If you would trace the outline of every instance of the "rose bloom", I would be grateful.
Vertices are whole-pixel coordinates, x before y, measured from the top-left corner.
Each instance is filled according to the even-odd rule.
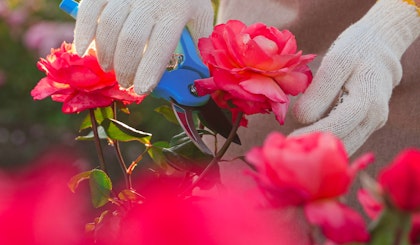
[[[50,96],[54,102],[63,102],[62,111],[65,113],[75,113],[90,109],[109,106],[115,101],[119,101],[126,105],[133,103],[139,103],[144,99],[145,95],[137,95],[132,88],[128,89],[124,89],[119,86],[114,72],[104,72],[98,63],[95,51],[92,48],[84,57],[78,57],[72,44],[63,43],[59,49],[53,49],[46,59],[41,58],[37,64],[39,69],[48,75],[41,80],[31,92],[32,97],[36,100],[40,100]]]
[[[196,86],[200,94],[211,94],[220,107],[231,109],[234,119],[239,111],[246,114],[267,113],[273,111],[278,121],[283,125],[289,102],[288,95],[297,95],[305,91],[312,79],[312,74],[307,64],[314,59],[315,55],[302,55],[302,51],[297,51],[297,45],[294,35],[287,30],[281,31],[273,27],[268,27],[262,23],[258,23],[248,26],[237,20],[232,20],[224,24],[217,25],[210,37],[200,39],[198,45],[204,63],[209,67],[212,77],[196,81]],[[245,121],[241,126],[246,126]]]
[[[393,205],[399,209],[410,212],[416,212],[420,211],[420,178],[419,180],[420,172],[420,150],[416,149],[407,149],[399,154],[388,167],[384,168],[380,173],[378,177],[378,181],[383,190],[384,194],[390,199]]]
[[[418,194],[420,191],[420,181],[418,177],[420,174],[420,149],[406,149],[398,154],[389,166],[385,167],[378,175],[378,190],[374,190],[378,194],[389,200],[392,207],[406,212],[417,213],[420,211],[420,198]],[[372,218],[376,218],[382,210],[384,205],[385,205],[383,200],[376,200],[369,191],[364,189],[358,192],[358,197],[367,214]]]
[[[294,206],[303,207],[308,222],[320,227],[326,237],[337,243],[342,243],[358,241],[367,241],[369,237],[362,217],[348,207],[338,201],[338,197],[346,193],[358,170],[362,169],[373,160],[373,154],[367,154],[358,159],[351,166],[342,141],[331,134],[320,132],[288,138],[279,133],[275,132],[269,135],[265,141],[263,146],[254,148],[245,157],[255,167],[256,172],[252,173],[260,188],[272,205],[277,207]]]

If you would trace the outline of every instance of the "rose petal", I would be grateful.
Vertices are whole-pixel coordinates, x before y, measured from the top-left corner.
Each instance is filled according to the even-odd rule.
[[[353,242],[367,242],[369,239],[369,233],[362,217],[357,212],[342,204],[334,201],[327,201],[323,202],[317,202],[305,205],[304,210],[307,218],[310,223],[319,226],[326,237],[334,242],[341,244]]]
[[[252,94],[260,94],[265,96],[272,101],[276,102],[287,103],[289,100],[287,96],[280,87],[279,85],[274,82],[274,80],[269,77],[258,75],[254,74],[256,75],[252,75],[249,79],[240,82],[240,86],[248,92]]]

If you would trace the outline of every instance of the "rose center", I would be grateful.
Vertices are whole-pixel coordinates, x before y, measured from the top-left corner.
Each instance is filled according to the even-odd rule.
[[[262,50],[269,56],[276,54],[278,52],[278,48],[277,44],[273,41],[263,36],[260,35],[253,38],[253,39]]]

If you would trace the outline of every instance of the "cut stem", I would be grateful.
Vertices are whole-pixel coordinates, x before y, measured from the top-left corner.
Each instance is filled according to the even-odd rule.
[[[108,174],[106,168],[104,156],[103,151],[100,140],[98,132],[98,125],[96,119],[95,112],[94,114],[94,109],[90,109],[89,111],[91,123],[92,125],[92,130],[94,135],[94,139],[97,153],[99,161],[100,169],[104,171],[104,172]]]
[[[233,141],[235,137],[241,121],[243,114],[244,113],[240,112],[237,117],[229,134],[228,137],[221,148],[216,154],[214,158],[212,160],[198,177],[185,191],[184,194],[192,191],[205,176],[206,176],[213,166],[219,162],[227,151],[229,147]]]
[[[113,144],[118,161],[124,177],[125,184],[127,189],[132,189],[131,178],[132,177],[127,174],[127,167],[125,163],[124,159],[121,152],[121,148],[118,140],[113,140]],[[117,119],[117,105],[114,101],[113,106],[113,117],[116,121]]]

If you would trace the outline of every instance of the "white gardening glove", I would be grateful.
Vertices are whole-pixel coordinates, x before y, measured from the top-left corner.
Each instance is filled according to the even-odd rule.
[[[91,43],[95,41],[99,62],[104,70],[115,69],[117,79],[121,86],[128,87],[134,84],[135,91],[140,94],[150,92],[158,83],[176,47],[183,29],[186,24],[196,44],[199,38],[210,34],[213,27],[213,8],[210,0],[82,0],[79,7],[75,30],[75,43],[77,54],[83,55]]]
[[[401,0],[379,0],[364,17],[346,30],[341,34],[324,57],[320,67],[312,83],[296,103],[293,112],[299,122],[312,125],[293,131],[292,136],[315,131],[329,131],[342,139],[349,154],[353,154],[366,140],[373,132],[383,126],[387,120],[389,109],[388,105],[393,88],[399,84],[402,76],[402,68],[400,62],[401,56],[409,46],[420,34],[420,18],[414,6],[406,3]]]

